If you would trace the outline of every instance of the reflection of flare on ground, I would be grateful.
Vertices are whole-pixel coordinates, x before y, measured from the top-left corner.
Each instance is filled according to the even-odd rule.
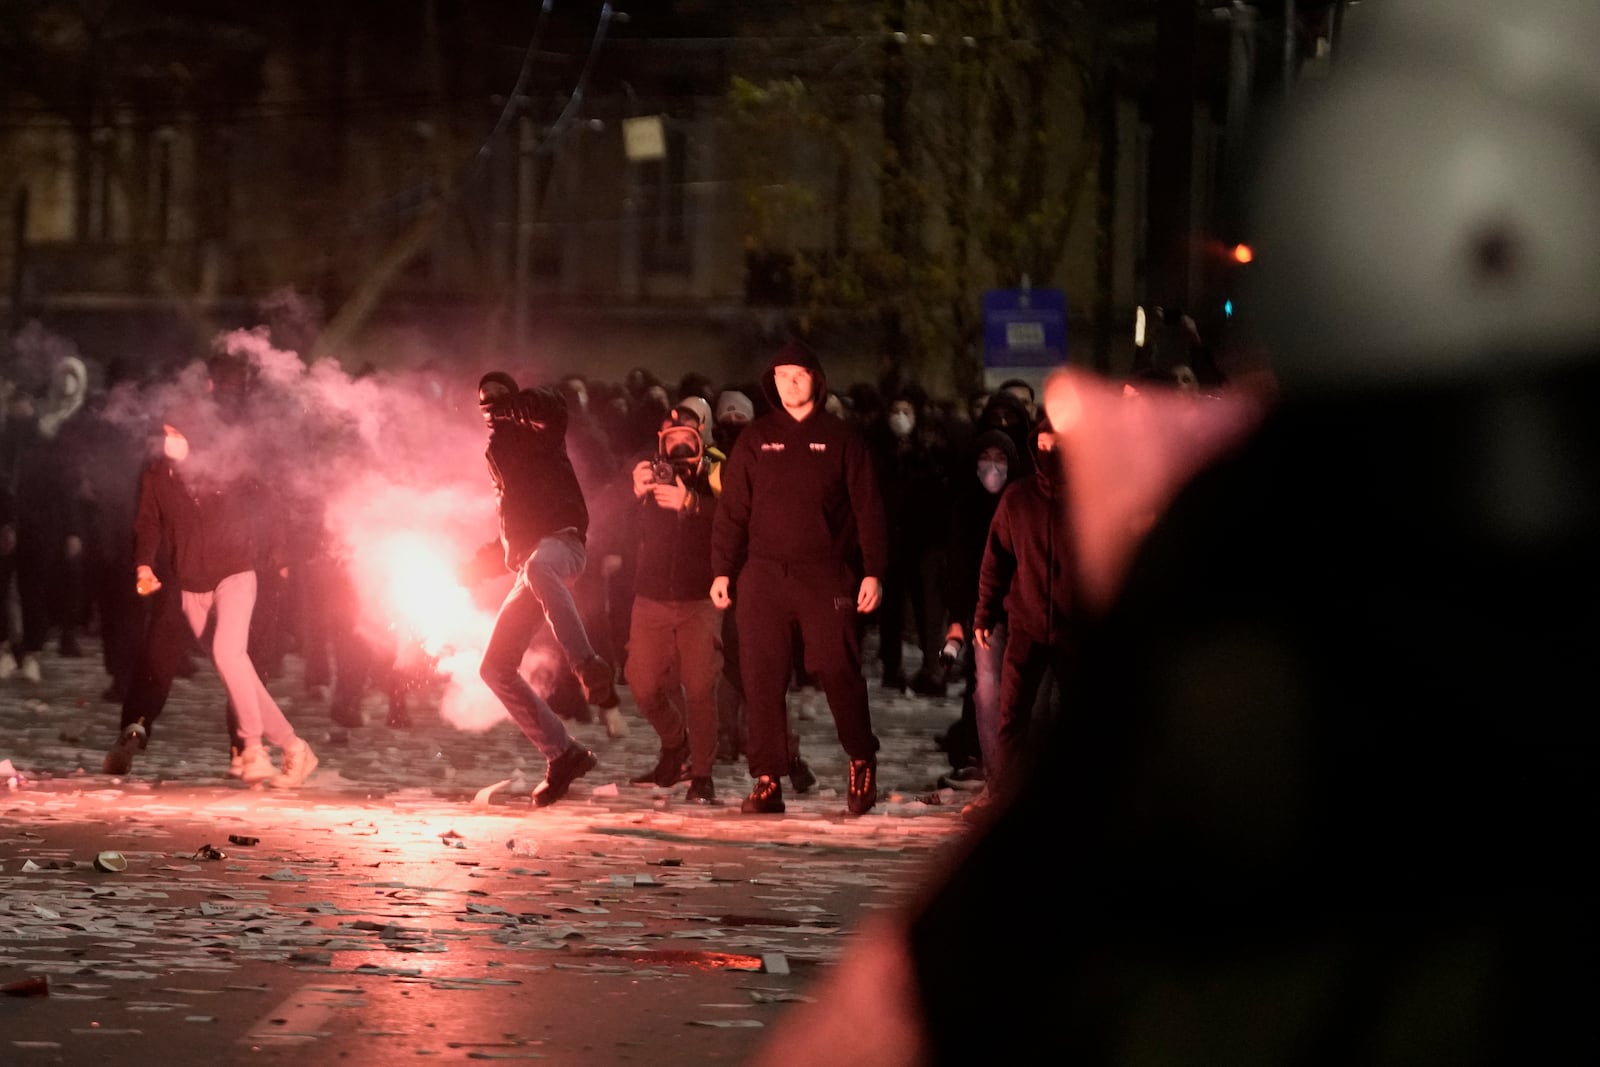
[[[656,964],[710,971],[720,970],[761,971],[763,967],[763,957],[731,953],[684,949],[618,949],[596,948],[575,949],[569,946],[565,949],[569,955],[587,958],[622,960],[638,963]]]

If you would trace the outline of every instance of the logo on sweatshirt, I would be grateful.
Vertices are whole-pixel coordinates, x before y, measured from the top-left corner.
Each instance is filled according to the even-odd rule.
[[[785,450],[785,444],[782,442],[763,442],[760,447],[763,452],[781,452]]]
[[[826,451],[827,447],[826,443],[822,442],[811,442],[809,445],[810,450],[815,453],[821,453]]]

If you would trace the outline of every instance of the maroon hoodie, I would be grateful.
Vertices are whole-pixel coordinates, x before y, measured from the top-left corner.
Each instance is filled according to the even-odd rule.
[[[1033,474],[1005,487],[990,526],[980,571],[974,628],[991,629],[999,622],[1006,621],[1012,634],[1057,647],[1069,643],[1075,566],[1064,504],[1065,485],[1058,456],[1037,453],[1037,440],[1043,424],[1030,433],[1027,445],[1039,461]]]

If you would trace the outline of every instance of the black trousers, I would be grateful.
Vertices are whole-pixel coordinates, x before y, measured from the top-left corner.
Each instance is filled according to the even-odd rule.
[[[841,745],[851,760],[871,759],[880,747],[872,730],[866,683],[861,671],[860,638],[856,609],[858,579],[841,560],[796,565],[751,558],[737,579],[735,607],[740,635],[740,666],[745,687],[750,774],[777,778],[789,772],[790,755],[786,697],[795,665],[795,633],[800,635],[806,669],[827,698]]]
[[[182,611],[181,593],[175,581],[168,581],[161,589],[150,595],[147,618],[137,660],[122,703],[120,730],[137,723],[145,729],[147,742],[153,731],[153,726],[168,701],[174,680],[191,659],[196,647],[196,639]],[[228,714],[230,734],[235,734],[231,703]],[[240,744],[236,735],[233,743]]]

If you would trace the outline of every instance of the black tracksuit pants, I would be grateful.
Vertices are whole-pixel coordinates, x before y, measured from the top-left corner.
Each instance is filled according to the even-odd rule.
[[[750,774],[777,778],[788,773],[790,760],[786,698],[794,667],[794,632],[799,631],[806,669],[826,695],[841,745],[851,760],[872,759],[879,745],[872,730],[866,683],[862,673],[856,602],[859,581],[842,561],[788,564],[752,557],[738,575],[735,604],[740,642],[740,665],[745,686]]]

